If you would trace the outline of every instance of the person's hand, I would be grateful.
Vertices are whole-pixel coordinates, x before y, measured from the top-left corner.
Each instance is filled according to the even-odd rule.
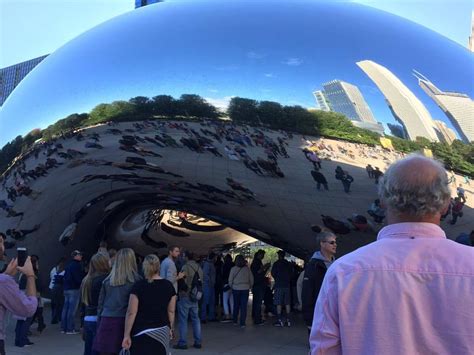
[[[184,272],[179,272],[177,278],[178,280],[186,277],[186,273]]]
[[[122,344],[122,348],[127,349],[125,350],[129,350],[131,346],[132,342],[130,336],[127,336],[123,338]]]
[[[28,256],[25,262],[24,266],[20,267],[21,266],[17,266],[17,270],[18,270],[22,273],[27,277],[35,276],[35,275],[31,261],[31,260],[30,256]]]
[[[4,273],[9,275],[13,277],[14,276],[17,274],[17,259],[15,258],[11,260],[6,269]]]

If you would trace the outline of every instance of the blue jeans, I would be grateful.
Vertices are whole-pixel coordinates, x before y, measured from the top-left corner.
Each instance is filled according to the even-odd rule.
[[[201,306],[201,320],[206,321],[208,316],[210,321],[211,320],[215,320],[216,319],[215,312],[215,292],[214,287],[212,287],[208,285],[203,285],[203,300]]]
[[[233,290],[234,307],[233,318],[233,322],[237,324],[239,312],[240,310],[240,326],[244,326],[246,322],[247,313],[247,309],[249,294],[249,290]]]
[[[262,322],[262,317],[261,313],[262,309],[262,304],[264,296],[265,286],[263,285],[257,285],[252,288],[253,297],[252,308],[252,316],[255,324],[256,323],[257,324]]]
[[[97,332],[97,322],[89,321],[84,321],[84,339],[85,343],[84,348],[84,355],[98,355],[99,353],[95,351],[92,350],[93,342]]]
[[[190,301],[188,297],[183,297],[178,300],[177,304],[178,314],[178,318],[179,340],[178,345],[187,345],[188,316],[190,315],[193,329],[194,343],[197,344],[201,344],[202,341],[201,336],[201,327],[200,320],[198,314],[198,302],[194,302]]]
[[[61,322],[61,329],[66,332],[71,332],[75,330],[74,323],[74,318],[77,307],[79,302],[80,294],[79,290],[64,290],[64,303]]]
[[[15,329],[15,346],[19,347],[23,347],[30,342],[28,338],[28,331],[31,324],[31,323],[32,318],[31,317],[24,320],[17,320],[16,326]]]

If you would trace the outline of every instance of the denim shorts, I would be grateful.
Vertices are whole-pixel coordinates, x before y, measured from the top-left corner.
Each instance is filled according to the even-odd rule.
[[[275,288],[274,291],[274,305],[290,305],[290,288]]]

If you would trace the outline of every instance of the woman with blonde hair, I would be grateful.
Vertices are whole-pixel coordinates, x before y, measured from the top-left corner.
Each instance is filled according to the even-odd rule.
[[[100,293],[98,305],[98,318],[99,316],[97,331],[93,346],[93,350],[103,355],[116,354],[120,352],[129,295],[135,282],[140,279],[137,269],[135,254],[133,250],[129,248],[119,249],[117,253],[109,276],[103,281]]]
[[[147,255],[143,262],[143,271],[145,279],[137,282],[131,291],[125,323],[124,338],[123,336],[122,347],[130,351],[131,355],[165,355],[169,354],[169,343],[173,336],[173,332],[175,316],[176,294],[173,284],[169,281],[160,277],[160,263],[159,258],[155,255]]]
[[[107,256],[102,253],[97,253],[91,257],[89,265],[88,273],[82,281],[80,290],[82,303],[85,305],[85,311],[83,337],[85,342],[84,351],[84,355],[89,355],[93,354],[92,347],[97,330],[97,312],[99,297],[103,281],[108,275],[110,271],[108,254]]]

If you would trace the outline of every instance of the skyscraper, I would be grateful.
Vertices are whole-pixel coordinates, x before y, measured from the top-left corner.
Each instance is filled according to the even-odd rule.
[[[135,9],[137,8],[146,6],[152,4],[164,1],[162,0],[135,0]]]
[[[328,103],[324,95],[323,91],[319,90],[315,91],[314,90],[313,94],[315,98],[317,103],[320,110],[325,111],[330,111],[330,108]]]
[[[468,45],[468,49],[472,52],[474,52],[474,12],[472,12],[471,19],[471,35],[469,36]]]
[[[26,61],[7,67],[0,69],[0,106],[2,106],[5,101],[11,93],[16,87],[30,71],[40,63],[47,55],[46,55]]]
[[[334,80],[323,84],[324,92],[324,97],[329,101],[332,112],[333,111],[343,114],[351,120],[376,124],[377,123],[370,109],[360,91],[355,85],[339,80]]]
[[[435,130],[433,121],[430,114],[424,105],[391,71],[379,64],[369,60],[365,60],[356,63],[370,78],[378,87],[385,97],[386,101],[396,120],[402,124],[411,140],[416,140],[416,137],[424,137],[432,141],[439,141],[438,137]]]
[[[454,131],[447,126],[445,122],[438,120],[434,120],[435,126],[436,124],[436,129],[439,134],[439,136],[440,140],[446,143],[450,144],[456,139],[456,135]]]
[[[428,79],[417,71],[414,71],[414,74],[417,79],[420,86],[436,103],[444,112],[458,132],[462,140],[467,143],[474,140],[474,103],[469,96],[460,93],[452,92],[444,92],[439,89]]]

